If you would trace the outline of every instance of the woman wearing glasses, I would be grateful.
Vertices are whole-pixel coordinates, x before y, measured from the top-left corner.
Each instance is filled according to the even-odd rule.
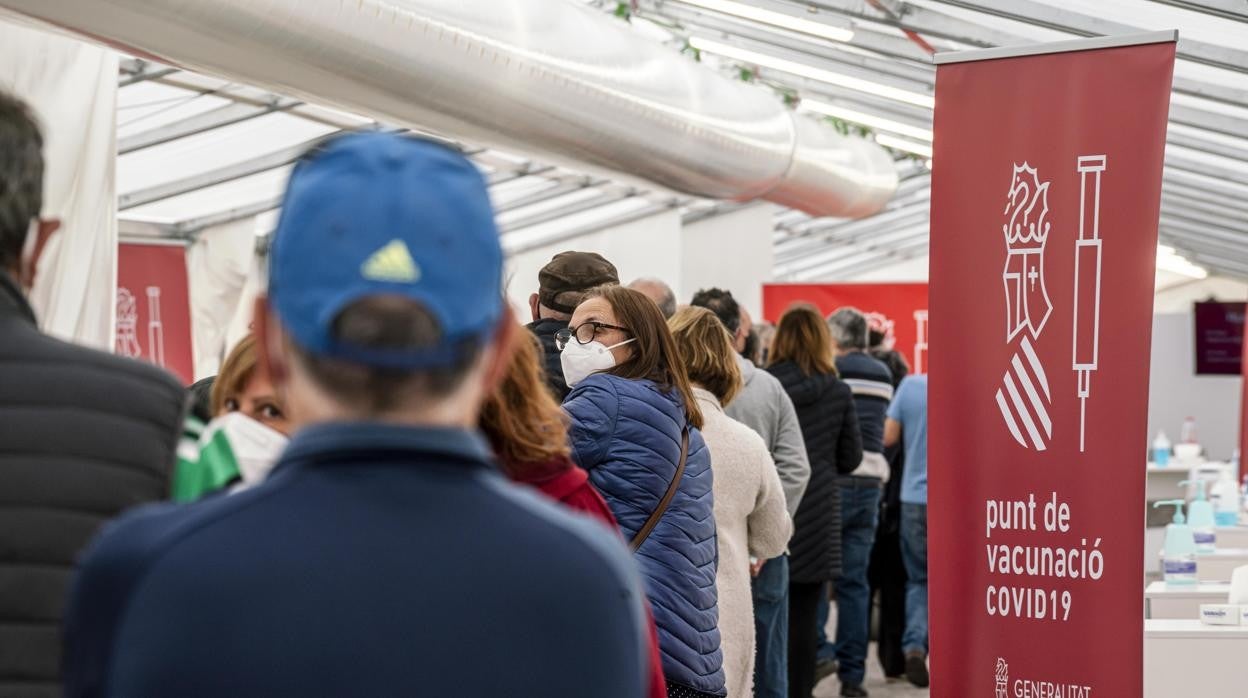
[[[565,401],[574,460],[589,473],[591,482],[606,500],[635,553],[654,610],[669,696],[676,698],[726,695],[719,636],[716,579],[717,543],[713,512],[710,455],[701,435],[702,416],[664,318],[655,303],[637,291],[613,285],[590,290],[573,315],[569,328],[555,336],[565,377],[572,390]]]

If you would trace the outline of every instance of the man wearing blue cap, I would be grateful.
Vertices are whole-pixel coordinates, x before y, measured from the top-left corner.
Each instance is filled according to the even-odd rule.
[[[97,540],[87,555],[71,596],[66,626],[66,691],[70,696],[510,696],[642,696],[645,662],[643,595],[626,549],[594,522],[582,521],[506,484],[474,427],[482,400],[505,368],[513,323],[502,296],[502,253],[483,178],[467,159],[440,145],[393,135],[340,136],[305,156],[293,173],[271,249],[269,297],[257,306],[256,326],[265,363],[299,429],[266,483],[247,491],[183,507],[162,504],[124,518]]]

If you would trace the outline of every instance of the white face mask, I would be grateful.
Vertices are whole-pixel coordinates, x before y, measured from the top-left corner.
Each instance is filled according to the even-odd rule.
[[[574,387],[593,373],[609,370],[617,364],[611,349],[633,342],[637,338],[631,338],[608,347],[597,341],[592,341],[587,344],[581,344],[573,338],[562,350],[560,359],[565,381],[569,387]]]

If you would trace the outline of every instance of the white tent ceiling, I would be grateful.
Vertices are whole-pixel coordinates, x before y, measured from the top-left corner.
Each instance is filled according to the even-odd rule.
[[[1248,4],[1241,0],[929,0],[829,0],[801,2],[782,0],[581,0],[631,22],[636,29],[719,70],[770,86],[798,108],[830,116],[894,149],[902,185],[886,211],[864,220],[812,219],[800,212],[781,210],[775,216],[776,275],[783,280],[847,279],[927,254],[931,112],[934,72],[929,52],[1178,27],[1180,40],[1164,174],[1161,240],[1194,263],[1221,275],[1248,279],[1248,49]],[[343,129],[386,127],[371,120],[196,74],[138,60],[126,60],[120,76],[118,187],[124,234],[189,237],[215,225],[261,215],[261,226],[271,223],[291,162],[315,140]],[[521,252],[676,207],[688,220],[714,215],[743,205],[708,201],[585,174],[465,146],[490,179],[508,251]]]

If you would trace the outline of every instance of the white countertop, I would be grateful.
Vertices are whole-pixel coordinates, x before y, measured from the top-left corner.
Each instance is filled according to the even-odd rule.
[[[1216,640],[1226,639],[1231,640],[1248,640],[1248,626],[1222,626],[1206,625],[1199,620],[1179,619],[1145,619],[1144,638],[1173,639],[1193,639]]]
[[[1163,581],[1151,582],[1146,588],[1145,596],[1190,597],[1207,597],[1213,595],[1220,595],[1224,597],[1229,597],[1230,583],[1203,582],[1199,584],[1173,587],[1169,586]]]
[[[1248,549],[1242,548],[1217,548],[1214,552],[1196,553],[1196,557],[1198,561],[1205,558],[1224,559],[1243,559],[1248,560]]]

